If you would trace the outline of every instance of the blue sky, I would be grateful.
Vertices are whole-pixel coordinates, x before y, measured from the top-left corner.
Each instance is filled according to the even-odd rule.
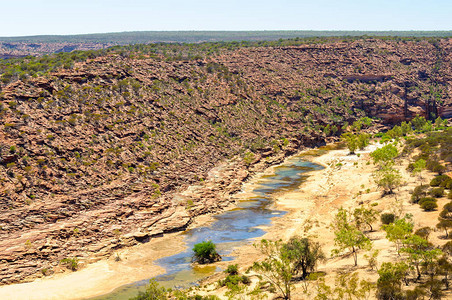
[[[211,0],[159,0],[70,0],[0,0],[0,36],[13,36],[51,34],[66,34],[158,30],[452,30],[452,0],[337,0],[313,0],[309,1],[299,0],[225,0],[221,1]]]

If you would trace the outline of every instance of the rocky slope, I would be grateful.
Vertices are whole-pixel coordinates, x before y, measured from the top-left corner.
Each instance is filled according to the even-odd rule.
[[[19,80],[3,80],[1,87],[0,176],[0,283],[11,283],[56,270],[61,259],[75,257],[88,262],[110,254],[118,248],[146,241],[165,232],[183,229],[198,215],[220,210],[231,203],[228,195],[237,191],[250,172],[260,170],[305,146],[317,146],[340,135],[343,124],[364,116],[379,118],[382,124],[391,124],[410,119],[417,114],[432,118],[452,116],[451,40],[427,41],[369,39],[356,41],[274,47],[223,48],[210,54],[190,59],[169,59],[166,53],[147,52],[142,49],[110,51],[91,59],[73,63],[72,68],[58,69],[45,75],[21,76]]]

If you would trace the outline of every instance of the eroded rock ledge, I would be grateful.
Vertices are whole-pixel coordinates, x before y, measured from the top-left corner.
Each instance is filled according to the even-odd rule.
[[[305,146],[319,146],[325,143],[323,136],[310,136],[300,140],[291,140],[288,146],[277,152],[268,149],[256,154],[250,165],[245,164],[241,156],[230,159],[211,169],[206,178],[197,185],[192,185],[180,191],[170,192],[157,198],[152,188],[143,186],[142,190],[123,198],[114,196],[114,191],[129,183],[122,183],[101,191],[104,196],[97,205],[96,209],[84,210],[80,199],[90,197],[95,191],[59,198],[53,203],[34,203],[29,209],[25,218],[20,210],[6,211],[2,216],[2,220],[9,222],[10,226],[5,226],[0,243],[0,255],[2,263],[0,270],[0,283],[7,284],[29,280],[60,270],[59,261],[64,258],[78,257],[82,265],[93,262],[110,255],[117,249],[149,241],[166,233],[184,230],[197,216],[220,212],[235,202],[231,195],[241,190],[242,183],[251,175],[272,165],[282,162],[284,158],[297,152]],[[70,205],[78,205],[80,211],[71,211]],[[8,230],[9,234],[3,234]]]

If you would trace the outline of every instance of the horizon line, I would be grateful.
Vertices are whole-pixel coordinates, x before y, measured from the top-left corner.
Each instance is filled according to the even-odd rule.
[[[412,32],[423,33],[452,33],[452,29],[432,30],[418,30],[414,29],[410,30],[399,30],[395,29],[385,30],[373,30],[349,29],[351,30],[343,29],[337,29],[331,30],[327,29],[323,30],[297,29],[277,29],[249,30],[211,30],[205,29],[207,30],[140,30],[122,31],[100,32],[86,33],[64,34],[37,34],[29,35],[7,36],[0,36],[0,38],[18,38],[41,37],[50,37],[48,36],[57,37],[80,36],[92,35],[115,34],[140,33],[172,33],[170,32],[179,33],[201,33],[205,32],[214,33],[224,33],[234,33],[257,32],[255,33],[264,32],[333,32],[345,32],[368,33],[408,33]]]

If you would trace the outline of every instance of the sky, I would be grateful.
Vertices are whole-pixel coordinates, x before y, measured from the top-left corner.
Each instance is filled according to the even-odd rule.
[[[0,0],[0,36],[14,36],[60,34],[73,34],[136,31],[208,30],[385,30],[452,30],[452,0],[313,0],[309,1],[299,0],[158,0]]]

